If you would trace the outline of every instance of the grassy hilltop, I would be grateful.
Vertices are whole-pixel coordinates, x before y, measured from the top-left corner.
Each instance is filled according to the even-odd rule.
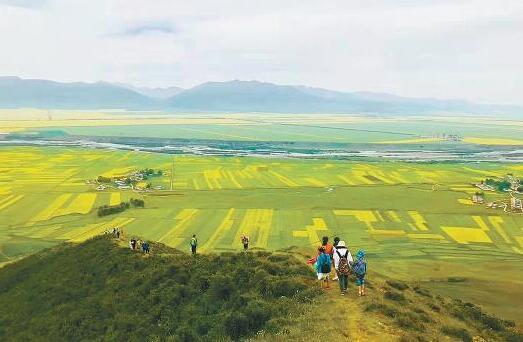
[[[76,246],[63,246],[34,255],[2,269],[0,273],[0,339],[16,341],[56,341],[67,340],[84,341],[103,340],[124,341],[163,340],[168,339],[190,341],[199,338],[211,341],[236,339],[264,330],[276,332],[284,328],[279,322],[280,317],[299,312],[301,307],[318,295],[318,290],[310,286],[311,272],[295,259],[268,253],[252,254],[228,254],[192,257],[160,244],[152,243],[153,255],[145,257],[117,244],[108,237],[99,237]]]
[[[349,290],[349,296],[341,297],[335,288],[325,294],[316,287],[313,274],[303,261],[306,256],[295,250],[283,252],[232,253],[190,256],[158,243],[152,243],[152,254],[146,256],[126,248],[124,241],[102,236],[77,245],[63,245],[38,253],[0,269],[0,339],[4,341],[60,341],[64,340],[87,341],[165,341],[225,341],[252,338],[256,340],[307,340],[323,338],[338,338],[356,340],[389,340],[418,341],[443,339],[471,341],[480,337],[490,340],[522,341],[523,335],[514,328],[514,323],[487,314],[475,305],[434,295],[418,285],[387,279],[371,272],[368,297],[356,298],[353,284]]]

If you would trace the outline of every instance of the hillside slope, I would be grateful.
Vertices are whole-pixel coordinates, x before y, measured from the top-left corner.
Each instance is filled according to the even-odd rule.
[[[150,256],[128,249],[125,241],[102,236],[77,245],[65,245],[39,253],[0,269],[0,341],[94,341],[224,341],[250,339],[262,341],[306,341],[323,339],[361,341],[428,341],[432,340],[481,341],[523,341],[523,336],[512,323],[487,314],[475,305],[434,295],[419,286],[382,278],[375,274],[369,274],[368,296],[359,298],[355,294],[355,286],[351,285],[347,296],[341,296],[335,287],[322,293],[314,283],[314,276],[303,260],[309,256],[295,249],[273,253],[265,252],[191,256],[157,243],[152,243]]]
[[[261,330],[276,332],[285,327],[275,323],[277,319],[296,313],[319,293],[317,289],[309,287],[310,271],[297,260],[289,257],[276,257],[268,253],[256,254],[229,254],[192,257],[160,244],[151,244],[152,254],[147,256],[124,247],[107,237],[99,237],[76,246],[64,246],[36,254],[0,270],[0,341],[92,341],[96,340],[115,341],[141,341],[145,339],[155,341],[230,340],[252,335]]]

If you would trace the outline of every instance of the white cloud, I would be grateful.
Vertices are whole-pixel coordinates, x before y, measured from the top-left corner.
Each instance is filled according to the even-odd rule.
[[[489,102],[523,103],[523,4],[520,0],[491,1],[487,0],[397,1],[385,0],[351,1],[267,0],[259,3],[239,0],[203,1],[160,0],[152,1],[130,0],[53,0],[32,2],[28,0],[0,0],[0,41],[2,45],[0,56],[0,74],[70,81],[87,81],[106,80],[153,86],[177,85],[187,87],[210,80],[255,79],[285,84],[303,84],[343,90],[371,90],[410,96],[458,97]]]

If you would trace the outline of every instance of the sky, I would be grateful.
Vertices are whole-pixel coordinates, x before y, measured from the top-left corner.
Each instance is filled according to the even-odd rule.
[[[67,81],[97,81],[120,82],[149,87],[178,86],[188,88],[207,81],[256,80],[280,84],[303,85],[346,91],[370,91],[417,97],[459,98],[488,103],[523,104],[523,0],[316,0],[190,0],[0,0],[0,75]]]

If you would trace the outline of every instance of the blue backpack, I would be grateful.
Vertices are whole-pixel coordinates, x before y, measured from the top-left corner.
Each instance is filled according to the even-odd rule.
[[[353,272],[358,276],[364,276],[366,273],[367,263],[365,259],[366,258],[360,258],[354,263],[353,268]]]
[[[329,256],[325,254],[321,254],[319,258],[318,257],[319,268],[321,272],[322,273],[326,274],[331,272],[331,261]]]

